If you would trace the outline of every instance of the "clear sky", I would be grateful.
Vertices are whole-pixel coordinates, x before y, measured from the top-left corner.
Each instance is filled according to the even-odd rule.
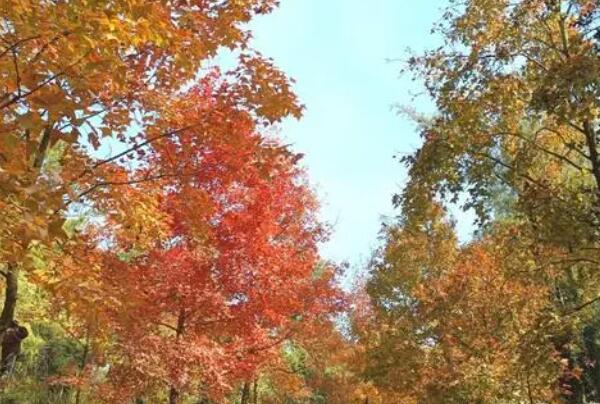
[[[278,66],[297,81],[295,90],[307,108],[303,120],[286,122],[282,129],[283,139],[293,144],[296,151],[305,153],[304,163],[322,201],[322,218],[335,226],[330,242],[323,247],[322,253],[325,258],[359,264],[365,260],[376,245],[382,215],[392,215],[391,197],[405,182],[405,170],[393,157],[396,152],[410,152],[419,145],[419,138],[414,127],[407,118],[399,116],[391,109],[394,104],[409,105],[426,112],[431,111],[431,105],[424,99],[413,103],[412,94],[423,89],[408,76],[399,77],[401,63],[389,63],[386,59],[405,59],[408,55],[407,48],[417,51],[436,46],[441,39],[430,34],[433,24],[439,21],[445,0],[282,0],[280,8],[271,14],[260,18],[252,26],[254,37],[253,46],[267,56],[273,57]]]

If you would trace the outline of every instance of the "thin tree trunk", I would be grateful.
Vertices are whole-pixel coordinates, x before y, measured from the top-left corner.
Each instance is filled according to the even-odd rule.
[[[253,404],[258,404],[258,379],[254,379],[253,386]]]
[[[90,335],[89,325],[86,333],[86,337],[84,349],[82,356],[82,358],[80,364],[80,374],[85,369],[86,361],[87,363],[87,358],[89,353]],[[80,404],[81,396],[81,390],[78,386],[76,393],[76,397],[75,402],[76,404]]]
[[[244,382],[243,386],[242,391],[241,401],[240,404],[249,404],[250,394],[250,387],[248,382]]]
[[[44,162],[50,142],[53,128],[50,124],[43,132],[42,137],[38,146],[38,149],[33,162],[33,167],[39,169],[41,168]]]
[[[597,142],[596,133],[592,125],[589,121],[584,121],[584,127],[585,135],[589,153],[589,157],[591,161],[592,171],[596,184],[596,195],[598,198],[600,191],[600,161],[597,146],[598,146]]]
[[[591,163],[591,169],[595,182],[595,190],[594,194],[595,198],[595,206],[592,210],[596,224],[600,223],[600,158],[598,148],[598,142],[597,133],[590,121],[587,120],[583,122],[583,130],[588,150],[588,156]]]
[[[6,330],[14,320],[18,291],[18,269],[16,263],[8,263],[7,266],[6,272],[3,274],[5,278],[5,296],[3,308],[0,317],[0,334]]]
[[[14,366],[19,354],[22,341],[28,336],[28,332],[26,328],[18,325],[14,319],[18,292],[18,266],[14,264],[10,263],[2,274],[5,279],[5,299],[3,309],[0,315],[0,341],[1,345],[0,374],[12,373]]]
[[[181,308],[178,317],[176,331],[176,342],[178,342],[183,334],[185,330],[185,309]],[[177,389],[174,385],[171,385],[169,391],[169,399],[168,404],[176,404],[179,397],[179,393]]]
[[[176,404],[179,397],[179,394],[177,390],[174,386],[171,386],[169,392],[169,404]]]

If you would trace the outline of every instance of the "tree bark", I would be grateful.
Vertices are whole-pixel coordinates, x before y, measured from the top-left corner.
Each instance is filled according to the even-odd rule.
[[[592,171],[596,184],[596,197],[600,199],[600,161],[598,153],[597,144],[596,132],[592,125],[589,121],[584,121],[584,127],[585,135],[592,167]]]
[[[89,353],[90,343],[90,334],[89,325],[86,334],[86,338],[85,342],[84,349],[80,363],[79,369],[79,373],[81,374],[85,368],[85,366],[87,362],[87,358]],[[77,387],[76,393],[75,404],[80,404],[81,400],[81,388]]]
[[[243,386],[242,391],[241,401],[240,404],[249,404],[250,394],[250,387],[248,382],[244,382]]]
[[[0,374],[11,373],[19,353],[22,340],[28,336],[27,330],[23,327],[17,325],[14,319],[18,292],[18,267],[13,263],[8,263],[6,271],[2,274],[5,278],[5,297],[4,304],[0,318],[0,340],[1,344],[0,365]]]
[[[18,272],[17,265],[13,263],[8,263],[6,271],[4,275],[5,277],[5,297],[2,312],[0,315],[0,334],[6,330],[14,320],[18,291]]]
[[[53,128],[50,124],[44,131],[37,150],[33,163],[33,167],[39,169],[41,168],[44,162],[50,142]]]
[[[258,404],[258,379],[254,379],[253,386],[253,404]]]
[[[178,317],[176,331],[176,342],[178,342],[183,334],[185,330],[185,322],[186,316],[185,309],[181,308]],[[179,393],[177,389],[174,385],[171,385],[169,391],[169,399],[168,404],[176,404],[179,397]]]
[[[171,386],[169,392],[169,404],[176,404],[179,397],[179,393],[175,387],[173,386]]]

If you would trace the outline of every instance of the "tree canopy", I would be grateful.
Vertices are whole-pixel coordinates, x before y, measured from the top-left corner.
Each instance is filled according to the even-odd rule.
[[[600,279],[596,272],[600,263],[600,0],[448,0],[443,18],[432,31],[444,40],[439,48],[412,55],[405,70],[421,82],[437,108],[431,116],[413,116],[422,141],[415,151],[400,158],[408,173],[406,184],[392,199],[398,215],[383,222],[379,246],[350,287],[340,281],[345,265],[324,260],[319,251],[331,228],[319,219],[319,202],[298,153],[278,137],[279,124],[288,118],[301,119],[304,107],[293,91],[293,80],[251,45],[250,21],[277,8],[278,0],[93,1],[0,0],[0,273],[3,301],[0,317],[0,402],[14,403],[358,403],[587,403],[600,401]],[[476,214],[475,233],[469,240],[460,240],[450,208],[457,205]],[[217,66],[213,59],[224,51],[236,61],[230,69]]]

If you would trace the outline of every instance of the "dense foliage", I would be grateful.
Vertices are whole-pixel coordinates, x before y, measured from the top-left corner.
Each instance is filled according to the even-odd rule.
[[[443,47],[411,59],[408,67],[424,82],[438,109],[435,117],[418,119],[424,144],[413,154],[403,158],[411,176],[404,190],[394,200],[403,211],[398,221],[385,230],[385,246],[375,261],[367,288],[376,313],[366,332],[370,376],[381,388],[395,390],[399,383],[415,402],[447,403],[556,402],[588,403],[599,399],[598,313],[596,303],[600,293],[597,272],[599,244],[600,162],[598,158],[598,71],[600,63],[598,43],[599,3],[587,0],[558,1],[546,0],[501,1],[472,0],[452,3],[438,29],[446,39]],[[474,209],[478,217],[477,237],[460,246],[444,208],[463,199],[465,209]]]
[[[276,124],[287,118],[301,118],[303,108],[292,91],[292,82],[271,61],[249,47],[248,22],[278,5],[276,0],[104,1],[0,0],[0,272],[3,302],[0,317],[0,402],[12,403],[410,403],[586,403],[600,401],[600,279],[596,273],[600,255],[600,0],[450,0],[442,22],[433,30],[445,39],[443,47],[412,57],[407,66],[423,84],[438,107],[434,116],[416,118],[423,145],[402,160],[410,174],[403,190],[393,198],[399,215],[383,225],[381,245],[351,291],[343,293],[337,279],[339,267],[320,258],[317,246],[327,238],[328,228],[317,219],[318,204],[296,154],[275,137]],[[449,207],[460,203],[477,214],[476,233],[469,241],[460,242]],[[210,65],[217,52],[228,52],[238,63],[227,72]]]
[[[175,1],[57,2],[1,1],[0,187],[2,208],[0,250],[5,289],[1,316],[3,396],[16,402],[166,400],[173,403],[187,398],[221,400],[240,384],[253,379],[263,366],[278,355],[281,344],[303,328],[332,323],[329,315],[341,309],[343,301],[334,281],[335,269],[320,262],[316,245],[326,237],[326,229],[315,219],[316,203],[296,156],[269,133],[269,126],[288,116],[300,117],[302,111],[286,77],[269,61],[247,47],[250,34],[244,26],[253,16],[271,11],[276,1]],[[237,67],[224,73],[207,65],[220,49],[228,49],[240,59]]]

